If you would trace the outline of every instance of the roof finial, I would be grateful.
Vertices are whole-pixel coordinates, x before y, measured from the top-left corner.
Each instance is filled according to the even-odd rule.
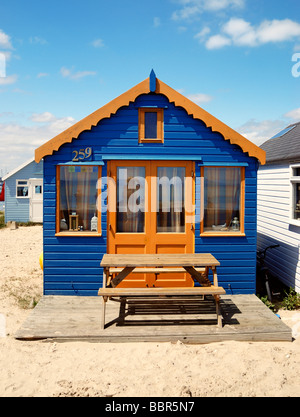
[[[156,75],[153,69],[152,68],[149,79],[150,86],[149,84],[150,92],[155,92],[156,90]]]

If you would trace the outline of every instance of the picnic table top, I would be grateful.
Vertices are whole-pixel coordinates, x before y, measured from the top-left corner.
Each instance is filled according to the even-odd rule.
[[[172,266],[174,267],[179,266],[183,267],[188,266],[210,266],[212,267],[220,265],[219,261],[210,253],[201,253],[199,254],[106,254],[104,255],[100,265],[102,267],[116,267],[120,266],[125,267],[161,267]]]

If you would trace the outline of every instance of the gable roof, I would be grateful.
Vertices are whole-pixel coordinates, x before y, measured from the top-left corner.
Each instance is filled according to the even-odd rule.
[[[290,160],[291,161],[295,160],[300,159],[300,122],[290,125],[273,137],[262,144],[261,147],[266,153],[266,162],[271,163]]]
[[[16,168],[11,171],[2,178],[3,182],[4,181],[12,176],[18,172],[25,167],[33,162],[34,162],[34,158],[30,158],[32,159],[28,160]]]
[[[38,162],[46,155],[51,155],[60,148],[63,144],[72,142],[75,139],[85,130],[90,130],[92,126],[96,126],[102,119],[107,118],[116,113],[120,107],[129,105],[130,102],[134,102],[137,97],[142,94],[147,94],[151,92],[164,95],[177,106],[183,107],[189,115],[204,122],[207,127],[211,127],[213,131],[221,133],[225,140],[229,140],[231,144],[236,144],[245,152],[259,160],[261,164],[265,164],[265,154],[264,150],[260,148],[210,114],[190,100],[179,93],[157,78],[152,70],[149,78],[146,79],[118,97],[75,124],[63,132],[36,149],[35,154],[35,161]]]

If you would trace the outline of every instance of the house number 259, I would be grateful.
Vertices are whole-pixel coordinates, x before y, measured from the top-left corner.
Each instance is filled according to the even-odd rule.
[[[75,155],[72,160],[73,162],[77,162],[88,158],[92,155],[92,148],[90,147],[88,147],[84,149],[80,149],[79,151],[75,150],[72,153]]]

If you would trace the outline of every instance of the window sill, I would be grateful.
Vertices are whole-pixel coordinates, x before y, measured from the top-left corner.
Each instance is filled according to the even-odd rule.
[[[139,141],[139,143],[163,143],[163,139],[159,138],[155,138],[143,139],[141,138]]]
[[[293,219],[289,219],[288,223],[295,226],[300,226],[300,220]]]
[[[204,232],[200,233],[200,236],[203,237],[214,237],[218,236],[225,237],[229,236],[232,237],[245,237],[246,235],[245,233],[239,232],[223,232],[217,231],[219,232]]]
[[[66,232],[61,232],[55,233],[55,236],[62,237],[62,236],[81,237],[101,237],[103,233],[84,231],[64,231]]]

